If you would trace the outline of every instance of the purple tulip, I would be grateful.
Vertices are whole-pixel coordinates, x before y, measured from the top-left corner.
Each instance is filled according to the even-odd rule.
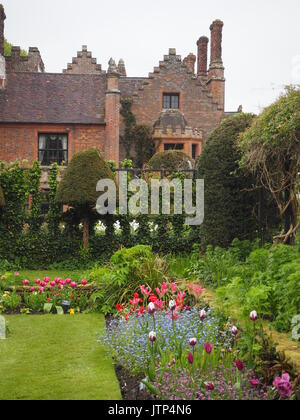
[[[211,354],[213,347],[213,345],[207,342],[206,344],[205,342],[204,348],[207,354]]]

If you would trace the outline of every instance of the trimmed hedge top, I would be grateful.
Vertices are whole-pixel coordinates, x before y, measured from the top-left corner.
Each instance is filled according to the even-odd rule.
[[[96,188],[98,181],[102,179],[109,179],[114,180],[114,176],[108,163],[103,158],[97,149],[89,149],[75,154],[66,171],[57,191],[56,200],[59,203],[73,205],[94,205],[99,197],[99,193],[97,193]]]
[[[155,170],[159,170],[161,169],[171,171],[189,170],[193,169],[193,160],[188,155],[183,152],[179,151],[170,151],[158,153],[149,161],[149,165],[150,169]]]

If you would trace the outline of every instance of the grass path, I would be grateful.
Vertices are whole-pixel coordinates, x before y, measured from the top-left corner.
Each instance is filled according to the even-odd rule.
[[[74,317],[68,316],[47,315],[39,316],[5,316],[10,332],[6,340],[0,340],[0,400],[31,400],[104,400],[121,399],[119,386],[111,360],[97,341],[98,336],[105,327],[104,317],[97,314],[82,314]]]

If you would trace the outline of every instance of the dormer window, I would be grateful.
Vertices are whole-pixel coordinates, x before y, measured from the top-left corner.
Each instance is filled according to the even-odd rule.
[[[179,109],[179,94],[177,93],[164,93],[163,96],[163,109]]]

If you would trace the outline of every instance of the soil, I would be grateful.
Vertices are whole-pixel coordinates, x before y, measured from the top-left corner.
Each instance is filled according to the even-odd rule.
[[[115,368],[117,378],[119,382],[122,396],[123,400],[132,401],[140,400],[144,401],[149,400],[155,400],[155,397],[151,393],[146,390],[140,390],[141,381],[145,378],[142,376],[134,376],[125,369],[124,367],[116,365]],[[106,316],[106,326],[108,326],[110,322],[113,318],[112,316]]]

